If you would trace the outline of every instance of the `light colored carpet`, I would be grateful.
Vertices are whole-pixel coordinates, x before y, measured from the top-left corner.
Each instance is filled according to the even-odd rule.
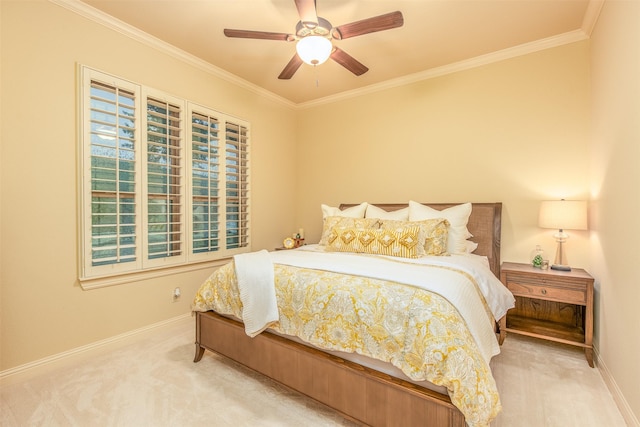
[[[584,350],[580,348],[512,334],[508,334],[499,355],[492,359],[491,366],[500,394],[503,410],[492,424],[492,427],[579,427],[622,427],[626,424],[597,368],[589,368],[584,354]]]
[[[135,342],[45,374],[0,386],[0,423],[1,427],[26,426],[114,426],[120,427],[205,425],[225,427],[259,426],[354,426],[333,411],[208,351],[199,363],[193,363],[194,349],[193,319],[184,319],[144,335]],[[597,369],[589,369],[581,349],[510,335],[503,346],[502,353],[491,361],[503,404],[503,411],[491,426],[497,427],[626,426]]]

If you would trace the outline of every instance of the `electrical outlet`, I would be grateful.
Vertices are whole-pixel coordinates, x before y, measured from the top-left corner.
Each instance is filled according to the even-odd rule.
[[[173,291],[173,295],[172,293],[173,298],[173,302],[176,302],[180,300],[181,294],[181,289],[178,287],[176,287]]]

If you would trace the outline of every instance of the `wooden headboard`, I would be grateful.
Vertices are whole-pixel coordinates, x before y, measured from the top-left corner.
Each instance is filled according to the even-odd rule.
[[[472,210],[467,227],[470,232],[474,237],[470,239],[478,244],[478,248],[474,251],[474,254],[487,256],[491,270],[500,279],[500,269],[501,217],[502,203],[497,202],[495,203],[472,203]],[[394,211],[407,207],[408,203],[401,204],[387,203],[372,204],[387,211]],[[425,205],[438,210],[442,210],[456,205],[459,203],[422,203]],[[358,204],[341,204],[340,209],[356,206]]]

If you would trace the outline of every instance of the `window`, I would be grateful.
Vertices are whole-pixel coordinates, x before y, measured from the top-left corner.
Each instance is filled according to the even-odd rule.
[[[156,269],[224,258],[250,250],[249,193],[249,125],[245,122],[158,91],[83,67],[81,111],[81,237],[81,280]]]

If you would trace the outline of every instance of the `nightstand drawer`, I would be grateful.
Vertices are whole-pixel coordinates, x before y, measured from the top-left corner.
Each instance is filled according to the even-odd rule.
[[[519,296],[571,303],[585,305],[586,303],[586,292],[581,290],[562,288],[552,286],[547,284],[539,283],[529,283],[507,282],[507,287],[514,295]]]

